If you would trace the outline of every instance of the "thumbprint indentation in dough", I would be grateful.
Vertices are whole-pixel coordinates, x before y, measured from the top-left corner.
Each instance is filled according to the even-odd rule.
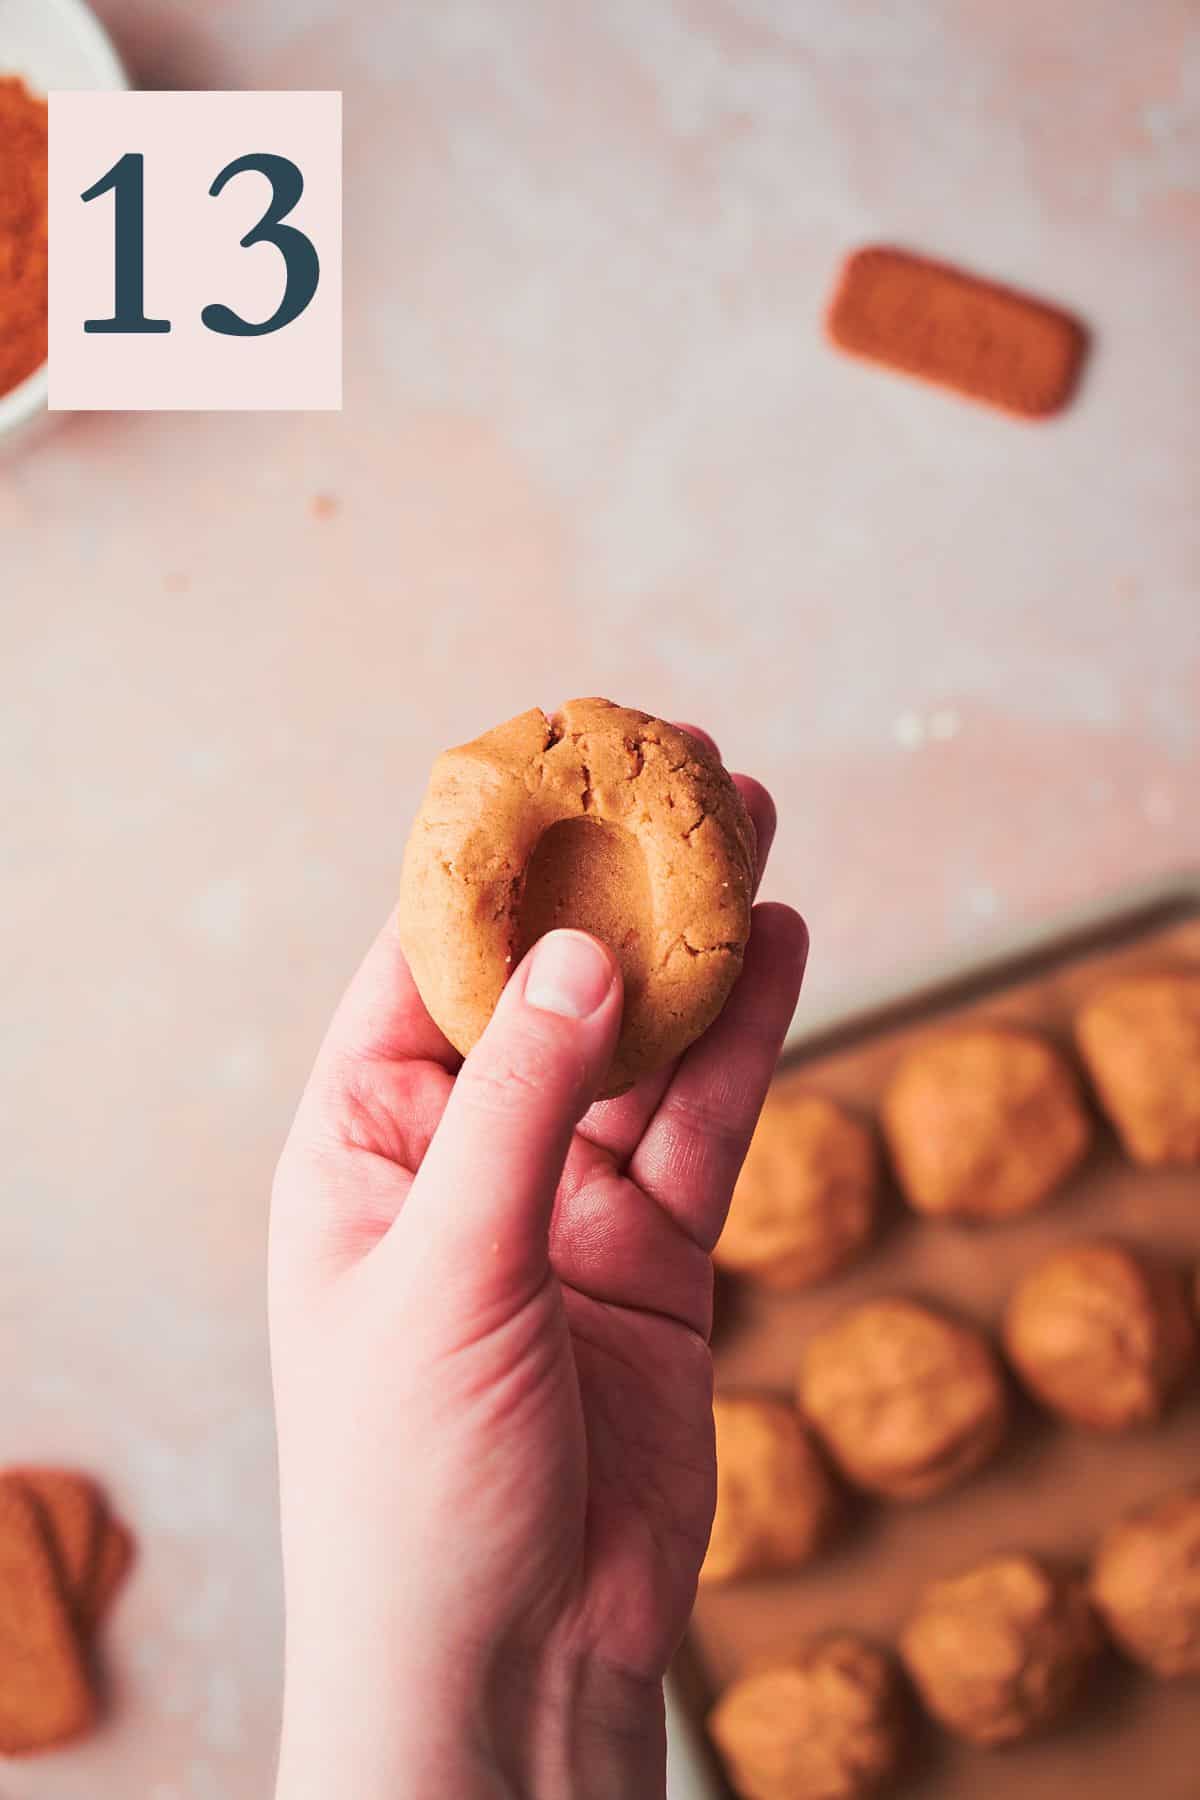
[[[515,961],[519,961],[546,932],[564,927],[584,930],[611,947],[621,966],[627,1003],[643,987],[650,965],[654,910],[644,855],[636,839],[622,827],[590,816],[561,820],[544,832],[530,861],[519,912]]]

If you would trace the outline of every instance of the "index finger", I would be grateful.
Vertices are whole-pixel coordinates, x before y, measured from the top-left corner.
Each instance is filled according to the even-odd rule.
[[[631,1159],[627,1173],[703,1248],[710,1251],[718,1236],[799,995],[808,946],[805,924],[790,907],[770,903],[757,906],[742,973],[717,1023],[687,1053]]]
[[[419,993],[400,942],[398,915],[394,909],[356,972],[336,1010],[319,1053],[318,1063],[432,1061],[454,1073],[462,1059],[429,1015]]]

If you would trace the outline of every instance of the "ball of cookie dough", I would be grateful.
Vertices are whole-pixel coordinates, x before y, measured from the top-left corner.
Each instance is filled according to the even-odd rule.
[[[900,1184],[911,1205],[923,1213],[979,1220],[1001,1219],[1027,1212],[1045,1202],[1085,1155],[1092,1132],[1072,1070],[1052,1046],[1030,1033],[987,1025],[961,1029],[917,1045],[902,1061],[882,1100],[884,1127]]]
[[[845,1475],[857,1485],[896,1499],[921,1499],[951,1487],[984,1464],[1001,1444],[1008,1423],[1007,1397],[1001,1369],[986,1339],[974,1328],[907,1299],[879,1299],[846,1311],[810,1340],[804,1352],[798,1388],[800,1407]]]
[[[426,1009],[454,1047],[465,1054],[480,1037],[509,975],[535,941],[555,927],[583,928],[608,944],[621,964],[625,984],[622,1031],[603,1091],[610,1097],[681,1054],[718,1016],[738,976],[750,930],[756,854],[754,828],[736,786],[715,755],[692,736],[650,716],[597,698],[571,701],[550,717],[535,709],[438,758],[404,856],[399,917],[401,942]]]
[[[747,1396],[717,1396],[713,1406],[716,1439],[717,1493],[715,1516],[701,1580],[707,1583],[797,1566],[811,1558],[834,1532],[840,1509],[837,1491],[820,1453],[793,1407],[775,1399]]]
[[[900,1675],[888,1655],[854,1635],[838,1634],[809,1645],[791,1659],[757,1668],[728,1689],[710,1715],[707,1725],[734,1787],[743,1800],[861,1800],[880,1791],[900,1770],[908,1745],[909,1727]]]
[[[1148,1166],[1200,1162],[1200,971],[1128,976],[1102,989],[1082,1008],[1076,1023],[1077,1041],[1101,1102],[1131,1159]]]
[[[1046,1405],[1070,1420],[1102,1430],[1123,1430],[1159,1416],[1196,1355],[1196,1333],[1180,1277],[1159,1259],[1099,1237],[1058,1247],[1040,1261],[1017,1285],[1006,1308],[1004,1335],[1008,1356],[1027,1387]]]
[[[925,1591],[901,1635],[900,1646],[904,1663],[928,1711],[951,1732],[978,1745],[993,1746],[1029,1736],[1062,1715],[1076,1698],[1104,1644],[1082,1579],[1023,1553],[995,1556],[960,1576],[935,1582]]]
[[[718,1266],[773,1288],[799,1288],[821,1280],[858,1257],[872,1236],[877,1216],[878,1172],[875,1146],[869,1128],[830,1100],[787,1083],[777,1085],[768,1097],[736,1188],[727,1223],[713,1255]]]
[[[1114,1526],[1101,1541],[1091,1569],[1092,1599],[1116,1642],[1130,1655],[1162,1677],[1200,1675],[1200,1481],[1138,1509]]]

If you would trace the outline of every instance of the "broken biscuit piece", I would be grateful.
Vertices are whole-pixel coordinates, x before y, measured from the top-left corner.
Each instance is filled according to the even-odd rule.
[[[79,1618],[84,1600],[93,1582],[104,1528],[105,1506],[97,1488],[88,1477],[74,1471],[45,1467],[22,1467],[10,1471],[8,1478],[22,1485],[31,1496],[40,1512],[58,1563],[61,1585],[75,1617]]]
[[[19,1479],[0,1479],[0,1755],[24,1755],[67,1742],[87,1732],[95,1717],[95,1702],[80,1650],[69,1604],[60,1586],[53,1553],[35,1499]]]
[[[81,1627],[87,1636],[92,1636],[107,1613],[133,1562],[135,1551],[134,1537],[121,1521],[110,1515],[105,1522],[99,1551],[92,1580],[83,1597],[80,1612]]]

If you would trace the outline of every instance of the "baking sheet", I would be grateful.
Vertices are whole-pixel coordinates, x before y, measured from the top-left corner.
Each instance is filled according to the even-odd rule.
[[[1109,1521],[1145,1498],[1200,1474],[1200,1380],[1194,1375],[1180,1402],[1158,1426],[1116,1438],[1095,1437],[1060,1426],[1019,1400],[1013,1436],[992,1467],[951,1493],[911,1507],[853,1501],[850,1525],[839,1545],[805,1571],[703,1590],[671,1684],[674,1738],[673,1800],[705,1800],[730,1793],[705,1749],[699,1723],[712,1699],[752,1660],[828,1629],[845,1626],[891,1642],[923,1583],[1006,1545],[1083,1558]],[[1189,1265],[1200,1259],[1200,1170],[1138,1171],[1125,1162],[1102,1124],[1092,1154],[1055,1203],[1038,1215],[1003,1226],[971,1227],[918,1220],[889,1193],[886,1225],[877,1246],[859,1265],[822,1287],[793,1296],[763,1294],[745,1284],[720,1284],[713,1346],[718,1390],[757,1389],[790,1395],[804,1339],[843,1307],[883,1293],[902,1292],[945,1304],[995,1332],[1006,1296],[1020,1274],[1049,1248],[1079,1236],[1107,1231],[1156,1248]],[[1066,1045],[1071,1014],[1090,990],[1125,969],[1200,963],[1200,888],[1180,883],[1100,913],[986,967],[957,974],[843,1023],[829,1022],[784,1057],[778,1080],[814,1088],[870,1116],[896,1059],[921,1034],[971,1016],[1031,1025]],[[923,1735],[917,1765],[900,1791],[911,1800],[1043,1800],[1087,1793],[1089,1800],[1196,1800],[1200,1793],[1200,1684],[1156,1684],[1111,1657],[1076,1718],[1041,1740],[991,1753],[960,1746],[929,1728]]]

